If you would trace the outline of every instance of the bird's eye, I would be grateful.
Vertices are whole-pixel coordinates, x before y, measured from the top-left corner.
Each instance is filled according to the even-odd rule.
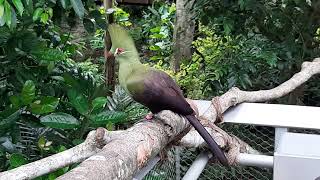
[[[125,50],[122,48],[118,48],[117,50],[117,54],[122,54]]]

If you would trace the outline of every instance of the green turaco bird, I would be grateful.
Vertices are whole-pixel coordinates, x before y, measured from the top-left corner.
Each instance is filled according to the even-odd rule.
[[[136,101],[142,104],[150,109],[152,113],[157,113],[163,110],[170,110],[181,115],[185,116],[190,123],[199,133],[207,143],[211,151],[223,165],[227,165],[228,163],[226,158],[223,152],[214,140],[195,116],[194,111],[184,97],[181,90],[175,82],[169,75],[162,71],[143,65],[140,61],[139,55],[137,51],[133,40],[126,31],[126,30],[119,26],[110,24],[108,29],[111,37],[112,45],[111,52],[114,53],[115,58],[119,63],[119,78],[120,84],[131,97]]]

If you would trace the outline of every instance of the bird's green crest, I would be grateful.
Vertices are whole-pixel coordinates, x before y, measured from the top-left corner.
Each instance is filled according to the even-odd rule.
[[[112,45],[111,52],[115,53],[114,52],[116,48],[122,48],[127,52],[131,54],[129,55],[133,58],[138,58],[139,56],[134,42],[132,38],[124,28],[120,26],[115,24],[111,24],[110,26],[109,24],[108,31],[109,31],[112,43]]]

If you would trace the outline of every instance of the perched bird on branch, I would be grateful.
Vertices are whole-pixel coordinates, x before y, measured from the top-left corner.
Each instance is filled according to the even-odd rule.
[[[117,25],[109,25],[109,31],[112,43],[111,53],[113,52],[116,60],[119,62],[119,78],[120,84],[131,97],[136,101],[142,104],[150,109],[152,113],[157,113],[163,110],[169,110],[184,116],[203,138],[211,151],[223,165],[227,165],[228,162],[223,152],[214,140],[195,116],[194,111],[184,97],[181,90],[172,78],[164,72],[147,66],[142,64],[133,40],[126,31],[125,29]]]

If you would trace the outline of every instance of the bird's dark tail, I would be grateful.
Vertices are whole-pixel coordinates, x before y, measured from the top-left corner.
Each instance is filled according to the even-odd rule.
[[[221,149],[208,132],[196,117],[192,115],[188,115],[186,116],[185,116],[193,127],[194,127],[206,142],[207,143],[209,148],[213,154],[214,155],[216,156],[220,163],[226,166],[228,165],[228,161],[225,155]]]

